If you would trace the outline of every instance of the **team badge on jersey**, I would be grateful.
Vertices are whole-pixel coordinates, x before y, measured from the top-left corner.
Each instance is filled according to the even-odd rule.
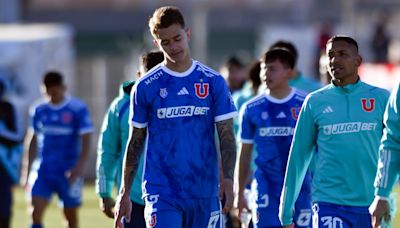
[[[61,121],[65,124],[71,123],[73,118],[71,113],[67,112],[63,112],[61,115]]]
[[[291,110],[291,114],[293,119],[296,120],[298,119],[298,116],[300,112],[300,107],[292,107]]]
[[[208,96],[209,92],[209,83],[196,83],[194,84],[195,88],[195,92],[196,96],[202,99],[204,99]]]
[[[261,114],[261,118],[264,120],[268,119],[268,115],[269,117],[268,112],[262,112]]]
[[[368,101],[368,103],[366,98],[362,98],[361,100],[362,104],[362,107],[365,112],[372,112],[374,109],[375,103],[375,99],[373,98],[369,98]]]
[[[166,98],[168,94],[167,89],[165,88],[160,88],[160,95],[162,98]]]

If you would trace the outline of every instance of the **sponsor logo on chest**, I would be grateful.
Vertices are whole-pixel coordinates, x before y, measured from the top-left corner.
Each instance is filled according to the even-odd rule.
[[[157,109],[157,116],[159,119],[163,119],[181,117],[196,116],[203,115],[207,115],[209,108],[210,107],[206,107],[186,106],[175,106],[177,107],[173,107],[161,108]]]
[[[293,135],[294,131],[294,128],[290,127],[266,127],[264,128],[260,128],[259,131],[259,136],[264,137],[285,136],[288,136]]]
[[[356,133],[363,131],[372,131],[376,130],[377,123],[356,122],[349,122],[347,123],[341,123],[323,126],[323,131],[325,135],[335,135],[339,134]]]

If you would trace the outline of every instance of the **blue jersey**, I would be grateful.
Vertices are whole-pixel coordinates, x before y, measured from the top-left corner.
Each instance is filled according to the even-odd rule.
[[[67,97],[60,105],[54,105],[48,102],[39,103],[31,112],[31,124],[37,139],[38,151],[38,155],[41,160],[39,169],[39,173],[56,174],[61,174],[75,166],[80,154],[80,135],[94,131],[87,106],[81,101],[72,97]]]
[[[132,123],[134,127],[141,128],[148,127],[145,154],[145,164],[143,180],[144,196],[157,194],[175,198],[208,197],[218,196],[218,162],[214,134],[214,123],[235,117],[236,111],[230,93],[224,80],[220,75],[197,61],[193,61],[191,66],[187,71],[180,73],[169,70],[164,64],[160,64],[147,73],[135,86],[131,97],[133,109]]]
[[[277,99],[270,96],[265,93],[254,98],[247,102],[241,110],[241,115],[240,135],[242,143],[255,144],[257,155],[255,162],[259,171],[263,172],[264,176],[268,177],[268,181],[277,184],[281,188],[282,186],[289,152],[293,134],[297,119],[298,114],[306,95],[302,92],[293,88],[291,93],[285,99]]]

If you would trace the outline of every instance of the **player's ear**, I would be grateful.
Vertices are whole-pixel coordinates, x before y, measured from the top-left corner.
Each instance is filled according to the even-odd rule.
[[[155,46],[155,47],[159,48],[159,47],[158,43],[156,39],[153,39],[153,43]]]
[[[359,55],[357,55],[355,61],[356,66],[359,67],[362,63],[362,57]]]
[[[185,30],[187,37],[188,43],[190,41],[191,37],[191,30],[189,29],[185,29]]]

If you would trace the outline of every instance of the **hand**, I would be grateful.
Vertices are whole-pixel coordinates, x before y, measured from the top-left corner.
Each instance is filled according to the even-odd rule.
[[[220,186],[219,197],[221,201],[224,197],[225,199],[225,204],[223,209],[222,210],[223,213],[226,214],[232,209],[233,205],[233,198],[234,200],[233,191],[233,182],[231,179],[225,178],[224,178],[221,183]]]
[[[113,208],[115,204],[114,200],[110,197],[104,197],[106,198],[101,198],[100,203],[100,207],[102,211],[106,216],[110,218],[114,218],[114,212]]]
[[[374,228],[379,228],[383,217],[386,221],[389,221],[390,219],[390,207],[389,202],[385,199],[380,199],[376,198],[372,204],[371,203],[370,211],[372,218],[372,224]]]
[[[128,223],[129,223],[131,218],[132,204],[129,197],[129,194],[120,194],[117,199],[115,207],[114,224],[114,228],[123,228],[122,217],[125,217],[125,221]]]
[[[294,224],[293,223],[285,226],[282,227],[285,228],[294,228]]]
[[[69,180],[70,183],[74,183],[77,178],[82,176],[82,170],[83,170],[78,164],[77,166],[73,168],[73,169],[68,172],[67,171],[67,176]]]
[[[250,212],[250,210],[248,206],[248,203],[243,194],[244,193],[240,194],[239,193],[238,200],[238,215],[240,219],[241,217],[241,213],[242,215],[243,210],[248,210],[246,211]]]

